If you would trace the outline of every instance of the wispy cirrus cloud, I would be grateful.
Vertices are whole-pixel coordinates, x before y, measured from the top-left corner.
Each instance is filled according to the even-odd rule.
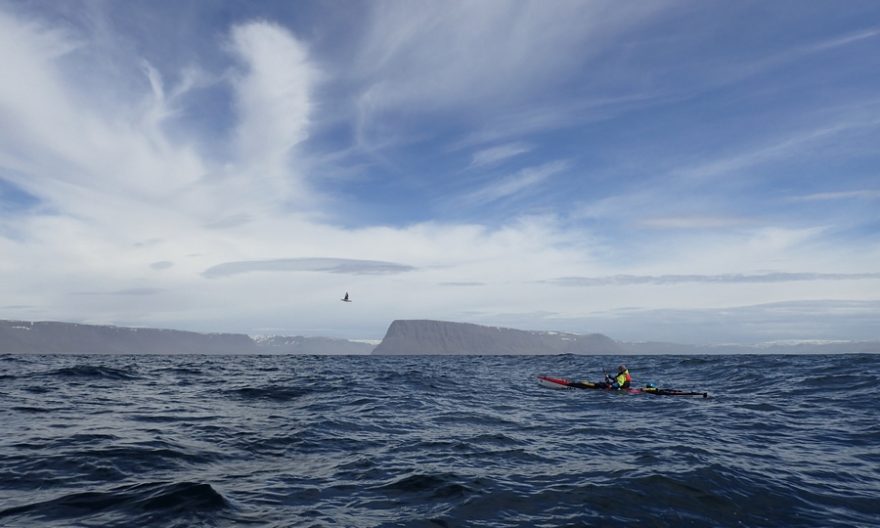
[[[164,292],[166,290],[159,288],[143,287],[141,288],[132,288],[110,291],[96,291],[76,292],[72,292],[71,295],[92,296],[146,296],[157,295]]]
[[[649,217],[638,221],[639,226],[655,229],[676,229],[680,230],[697,229],[715,229],[728,228],[753,224],[755,220],[750,218],[729,216],[730,217],[718,216],[670,216],[666,217]]]
[[[853,32],[833,38],[823,40],[815,44],[803,47],[802,53],[819,52],[837,48],[859,42],[868,39],[880,37],[880,27],[875,27]]]
[[[545,281],[546,282],[563,286],[589,287],[621,285],[671,285],[689,283],[735,284],[754,283],[768,283],[818,281],[839,281],[880,280],[880,272],[852,273],[806,273],[774,272],[772,273],[701,275],[697,274],[665,275],[619,275],[600,277],[562,277]]]
[[[742,81],[751,77],[766,74],[792,63],[809,59],[817,54],[829,52],[876,38],[880,35],[880,29],[875,27],[852,31],[847,33],[793,45],[781,50],[759,58],[750,60],[732,60],[717,71],[716,76],[708,85],[712,86],[720,86]]]
[[[525,168],[508,177],[499,179],[464,196],[463,201],[472,205],[483,204],[514,196],[540,185],[553,176],[565,171],[569,166],[568,161],[556,161],[538,166]]]
[[[593,324],[605,329],[612,335],[630,334],[633,340],[655,340],[679,343],[705,344],[700,328],[712,328],[717,343],[737,343],[787,339],[826,339],[830,336],[841,336],[853,340],[877,340],[876,328],[880,326],[880,302],[873,300],[808,299],[804,300],[727,306],[707,309],[664,309],[632,307],[593,313],[589,319]],[[742,328],[749,328],[749,339],[743,340]]]
[[[790,197],[787,201],[796,202],[812,202],[829,201],[854,199],[871,200],[880,199],[880,190],[876,189],[861,189],[863,190],[840,191],[822,192]]]
[[[750,148],[731,155],[719,157],[674,170],[671,174],[690,180],[709,180],[772,162],[805,156],[804,150],[812,146],[835,141],[845,134],[862,132],[880,127],[880,120],[873,114],[866,115],[852,115],[845,119],[817,125],[811,129],[794,131],[778,137],[768,139],[762,144],[757,144]],[[873,106],[877,106],[879,102],[873,101]]]
[[[520,124],[525,120],[542,129],[553,128],[571,120],[569,113],[555,104],[552,113],[543,108],[536,117],[530,115],[535,107],[534,101],[578,75],[581,69],[611,46],[615,35],[632,31],[661,12],[671,3],[666,1],[625,5],[605,0],[586,2],[563,0],[550,5],[543,2],[509,2],[488,0],[481,2],[458,2],[450,3],[381,1],[373,3],[363,40],[355,60],[354,74],[363,85],[356,96],[358,137],[381,144],[380,136],[388,133],[390,119],[399,126],[406,126],[396,111],[405,107],[409,116],[416,108],[420,114],[436,114],[446,109],[467,110],[466,121],[482,123],[488,118],[511,117]]]
[[[256,272],[320,272],[340,274],[363,275],[380,275],[402,273],[415,270],[413,266],[391,262],[337,258],[290,258],[288,259],[278,259],[226,262],[208,268],[201,274],[207,278],[218,278]]]
[[[518,142],[494,146],[474,152],[470,168],[480,168],[495,165],[512,158],[528,152],[533,149],[529,144]]]

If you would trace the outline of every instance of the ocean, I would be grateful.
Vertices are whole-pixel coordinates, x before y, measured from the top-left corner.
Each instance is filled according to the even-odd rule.
[[[879,527],[880,518],[880,355],[598,356],[47,356],[0,355],[0,527],[601,527]],[[542,388],[534,380],[539,373],[596,381],[623,358],[638,384],[708,391],[709,399]]]

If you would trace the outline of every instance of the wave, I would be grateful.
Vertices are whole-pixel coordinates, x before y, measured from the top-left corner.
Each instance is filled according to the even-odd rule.
[[[176,469],[184,465],[197,465],[217,461],[225,458],[223,453],[201,449],[189,448],[158,440],[153,440],[140,445],[107,446],[101,449],[82,452],[77,456],[88,456],[96,458],[109,460],[129,474],[137,474],[144,470],[167,469]]]
[[[229,501],[208,484],[195,482],[149,482],[118,487],[105,491],[82,492],[0,510],[0,519],[23,521],[27,519],[37,521],[61,521],[84,520],[97,521],[102,524],[123,526],[158,525],[168,522],[178,522],[187,519],[209,518],[218,511],[233,509]]]
[[[157,369],[153,372],[169,373],[173,374],[190,375],[201,375],[205,373],[201,369],[186,367],[167,367],[163,368]]]
[[[776,511],[773,526],[810,526],[803,522],[810,507],[809,499],[800,497],[800,492],[778,479],[769,479],[762,474],[710,465],[698,469],[677,473],[651,473],[622,478],[618,475],[588,474],[578,477],[575,473],[556,483],[530,486],[527,478],[517,485],[501,482],[481,482],[480,493],[467,493],[468,487],[464,486],[466,497],[442,516],[443,525],[456,526],[463,522],[471,522],[484,526],[507,526],[498,516],[500,511],[509,517],[526,521],[515,525],[529,525],[529,518],[548,526],[586,526],[641,525],[648,519],[664,519],[660,522],[647,523],[656,526],[767,526],[766,511]],[[413,486],[417,492],[427,488],[443,491],[456,482],[455,477],[434,476],[429,477],[411,477],[386,485],[384,491],[399,492],[407,486]]]
[[[317,391],[311,388],[296,386],[273,385],[258,387],[245,387],[223,391],[227,394],[233,397],[248,400],[264,400],[280,402],[284,402],[294,400],[310,394]]]
[[[189,423],[205,421],[212,421],[218,418],[214,415],[201,415],[183,414],[179,415],[169,414],[132,414],[127,416],[128,420],[147,423],[167,423],[184,422]]]
[[[475,490],[462,481],[463,479],[453,473],[440,473],[434,474],[414,473],[371,488],[384,494],[402,495],[425,494],[430,498],[441,498],[445,499],[470,493]]]
[[[0,356],[0,361],[6,362],[19,363],[23,363],[25,364],[32,363],[32,360],[23,356],[10,353],[2,353]]]
[[[67,482],[113,482],[135,477],[172,471],[177,472],[227,460],[230,455],[225,452],[181,446],[156,440],[140,445],[119,445],[110,438],[96,435],[89,441],[89,435],[74,435],[82,438],[61,438],[48,442],[25,441],[16,445],[20,456],[6,461],[6,466],[11,472],[7,483],[21,489],[41,487],[51,481],[60,484]]]
[[[45,407],[23,406],[14,406],[9,409],[15,411],[30,414],[35,414],[50,413],[61,409],[57,407]]]
[[[57,390],[57,386],[45,385],[33,385],[22,387],[22,390],[34,394],[46,394]]]
[[[413,369],[409,369],[404,371],[385,371],[378,374],[376,379],[377,383],[388,386],[402,387],[409,387],[421,390],[429,390],[433,391],[444,390],[449,390],[458,385],[455,379],[442,371],[433,372],[429,371]]]
[[[41,376],[52,377],[79,378],[88,379],[130,380],[140,379],[140,376],[134,372],[126,369],[101,366],[81,365],[62,368],[42,373]]]

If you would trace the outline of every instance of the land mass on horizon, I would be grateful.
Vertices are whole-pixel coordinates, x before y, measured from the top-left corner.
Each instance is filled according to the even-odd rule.
[[[201,333],[170,329],[139,328],[46,321],[36,322],[0,320],[0,353],[25,354],[223,354],[376,355],[535,355],[580,354],[586,355],[709,354],[785,353],[796,354],[880,353],[880,341],[780,342],[751,345],[691,345],[656,342],[621,342],[599,333],[579,334],[542,331],[529,331],[465,323],[430,320],[396,320],[391,323],[383,339],[378,345],[357,341],[327,337],[282,336],[255,337],[232,333]]]

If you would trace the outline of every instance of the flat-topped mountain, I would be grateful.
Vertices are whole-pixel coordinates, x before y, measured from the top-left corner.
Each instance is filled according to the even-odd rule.
[[[602,334],[594,333],[585,335],[555,332],[529,331],[472,324],[429,320],[397,320],[391,323],[383,340],[372,352],[376,355],[542,355],[565,354],[628,355],[669,355],[690,354],[711,355],[734,354],[799,354],[880,353],[880,341],[793,341],[753,344],[693,345],[657,342],[626,342],[616,341]]]
[[[135,328],[55,322],[0,321],[0,353],[76,354],[238,354],[257,353],[256,344],[249,336],[241,334],[206,334],[184,331],[147,328]]]
[[[384,338],[374,351],[374,355],[526,355],[575,354],[617,354],[623,351],[618,343],[603,334],[589,334],[583,335],[552,332],[530,331],[484,326],[474,324],[424,320],[396,320],[390,325]]]
[[[340,339],[294,336],[278,336],[254,339],[245,334],[223,333],[202,333],[174,330],[147,328],[136,328],[56,322],[35,322],[0,320],[0,353],[27,354],[270,354],[368,354],[374,345]]]

